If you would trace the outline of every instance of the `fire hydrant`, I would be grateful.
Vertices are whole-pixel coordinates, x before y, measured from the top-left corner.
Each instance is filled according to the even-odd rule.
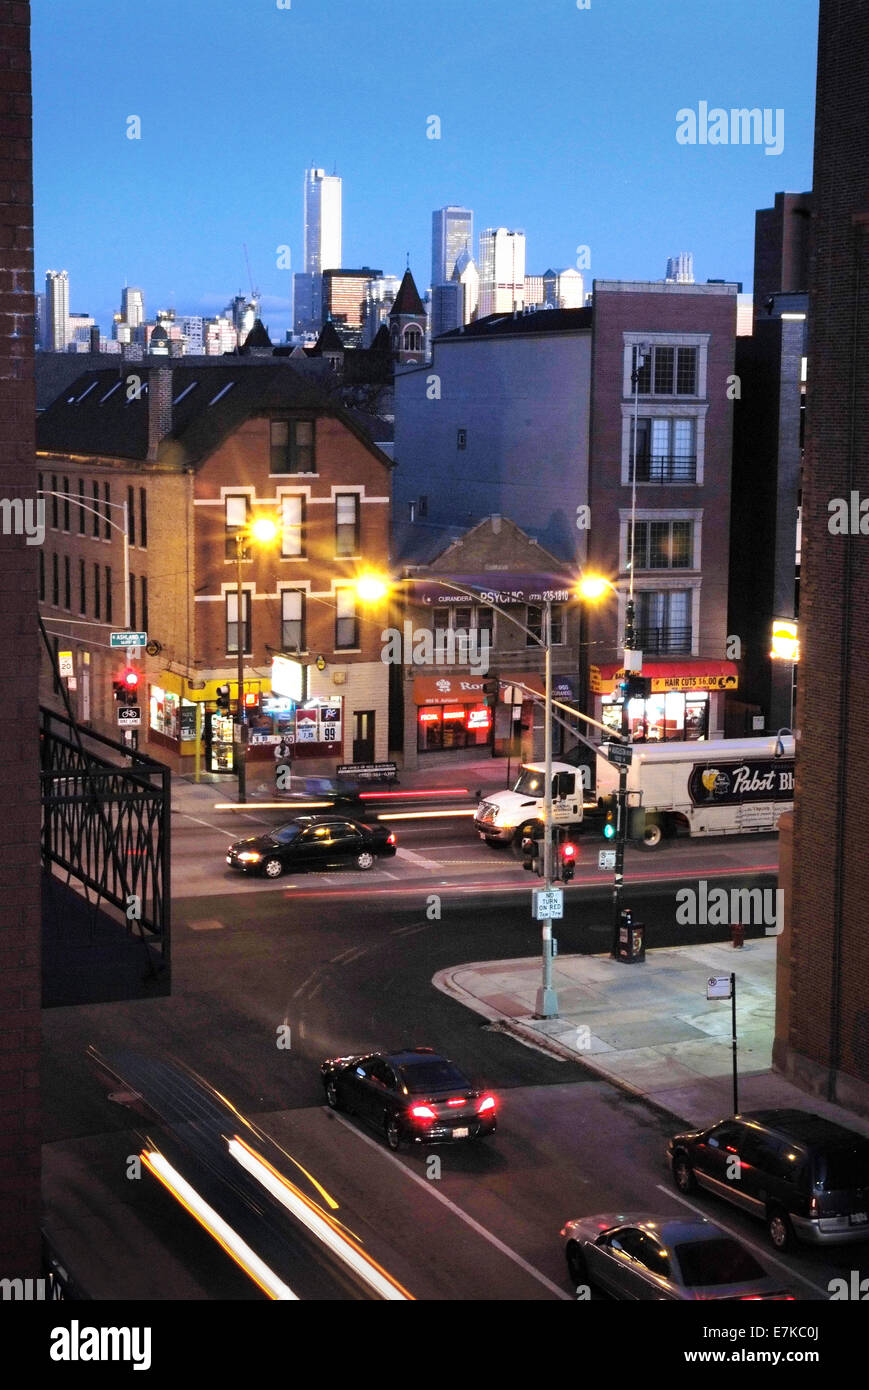
[[[744,945],[744,937],[745,931],[744,924],[740,923],[733,923],[731,926],[732,944],[733,948],[742,948]]]

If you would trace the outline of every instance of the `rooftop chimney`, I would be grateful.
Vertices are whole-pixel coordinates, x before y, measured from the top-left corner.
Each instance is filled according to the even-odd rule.
[[[148,446],[147,459],[154,462],[157,458],[160,443],[172,430],[172,368],[163,365],[150,367],[147,386],[148,398]]]

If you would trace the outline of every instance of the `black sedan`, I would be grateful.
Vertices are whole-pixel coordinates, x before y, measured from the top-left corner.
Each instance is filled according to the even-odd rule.
[[[430,1143],[480,1139],[493,1133],[496,1127],[496,1100],[489,1091],[476,1088],[454,1063],[429,1049],[417,1048],[394,1052],[351,1056],[327,1060],[320,1066],[327,1102],[332,1109],[352,1111],[385,1135],[389,1147],[396,1151],[403,1142]]]
[[[328,868],[350,864],[361,870],[371,869],[377,857],[395,856],[396,837],[387,827],[378,823],[370,825],[336,816],[301,815],[264,835],[240,840],[229,847],[225,860],[231,868],[244,872],[261,874],[275,879],[287,871]]]

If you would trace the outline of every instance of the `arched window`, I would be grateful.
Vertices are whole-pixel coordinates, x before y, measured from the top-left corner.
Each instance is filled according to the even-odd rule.
[[[411,352],[417,352],[421,350],[422,344],[422,334],[420,328],[415,325],[410,325],[404,330],[403,341],[403,350]]]

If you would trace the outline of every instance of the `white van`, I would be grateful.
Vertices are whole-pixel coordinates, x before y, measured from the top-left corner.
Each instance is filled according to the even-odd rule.
[[[478,805],[473,826],[488,844],[520,842],[524,835],[541,839],[543,830],[544,790],[545,763],[529,763],[522,766],[513,789],[490,794]],[[582,822],[584,810],[584,779],[587,769],[552,761],[553,825],[561,827],[577,826]]]
[[[675,833],[680,824],[693,836],[774,832],[781,814],[793,808],[795,743],[792,735],[677,743],[634,744],[627,779],[629,811],[639,806],[646,813],[642,841],[646,848],[656,848],[666,835]],[[608,798],[618,789],[619,771],[600,751],[597,760],[597,806],[605,811]]]

